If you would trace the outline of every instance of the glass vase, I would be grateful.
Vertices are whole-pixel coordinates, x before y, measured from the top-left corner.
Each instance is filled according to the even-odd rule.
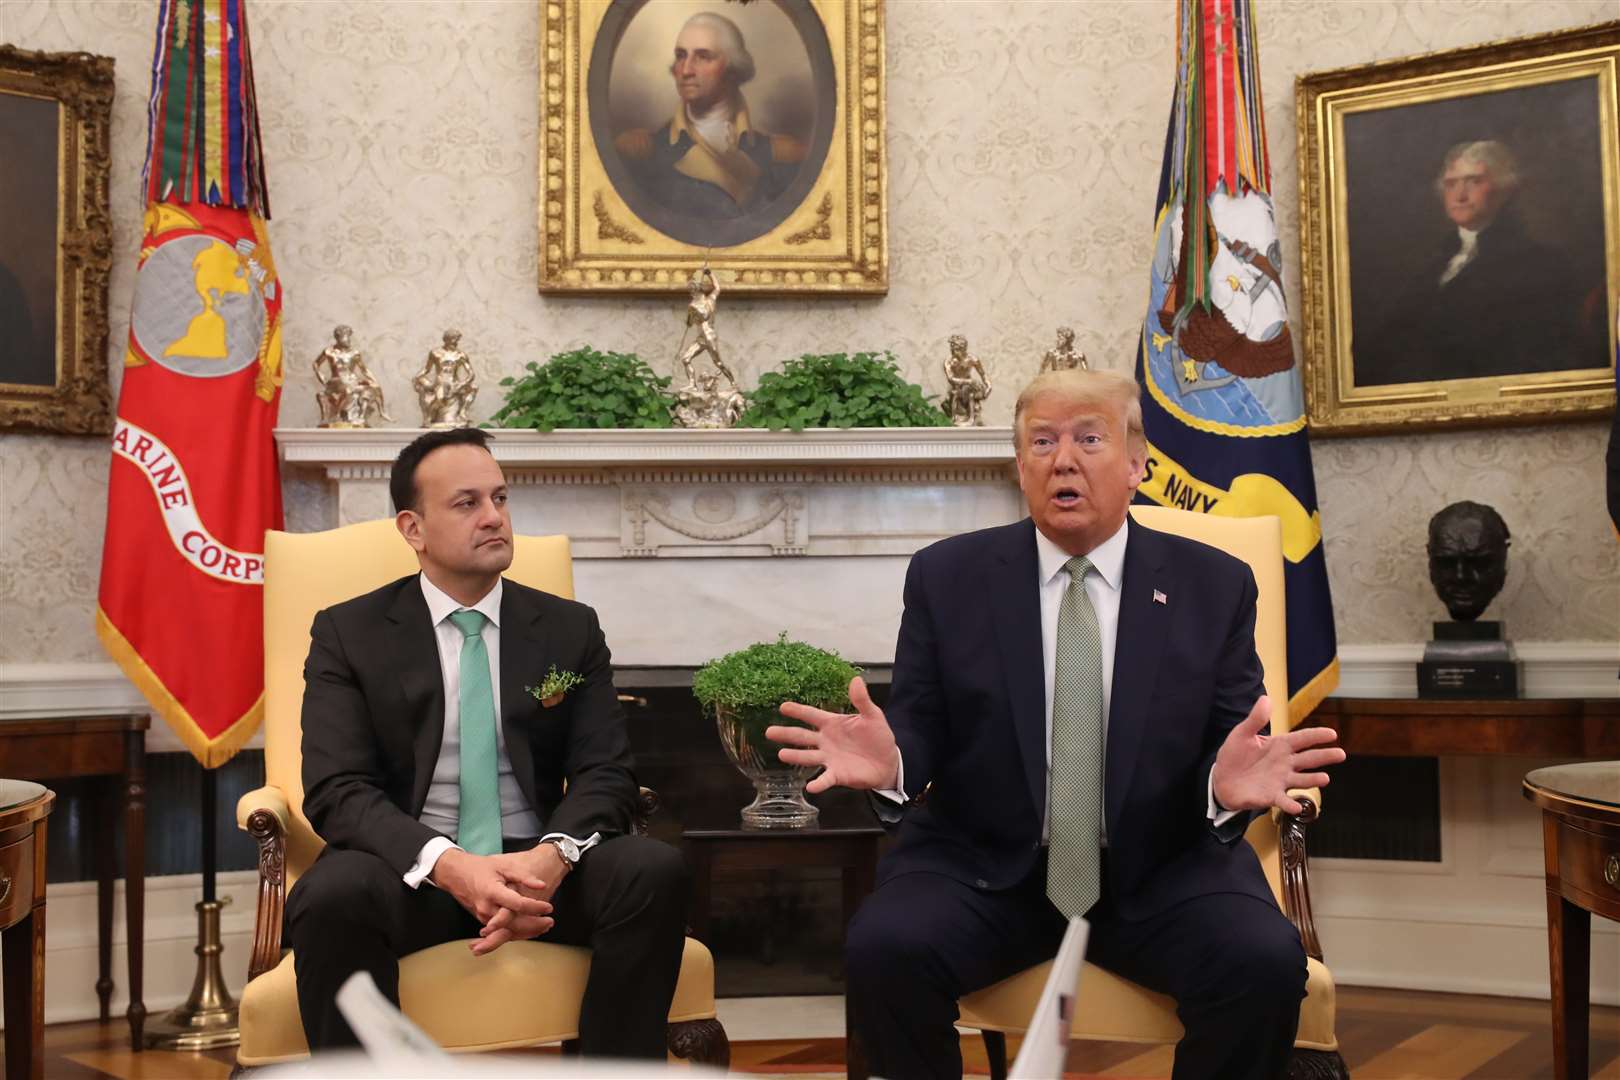
[[[765,737],[765,729],[774,724],[794,726],[775,706],[738,710],[716,707],[715,714],[718,732],[728,757],[755,787],[756,797],[741,812],[742,826],[751,829],[794,829],[815,825],[820,811],[804,798],[803,786],[818,770],[811,766],[792,766],[781,762],[777,755],[778,745]]]

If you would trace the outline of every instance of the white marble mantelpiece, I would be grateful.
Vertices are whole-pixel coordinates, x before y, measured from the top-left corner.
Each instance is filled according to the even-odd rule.
[[[1024,512],[1012,469],[1011,430],[1004,428],[820,430],[798,433],[740,430],[493,431],[492,447],[510,482],[514,528],[528,534],[565,533],[571,538],[577,596],[596,607],[620,665],[695,664],[784,630],[862,662],[892,661],[905,564],[914,551],[945,536],[1018,519]],[[281,429],[275,433],[287,468],[321,471],[336,494],[336,525],[389,516],[387,477],[394,457],[419,429]]]

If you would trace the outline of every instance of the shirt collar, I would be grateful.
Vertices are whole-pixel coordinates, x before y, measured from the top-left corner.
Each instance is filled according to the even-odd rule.
[[[684,132],[695,142],[702,141],[688,115],[687,105],[683,102],[678,104],[670,128],[669,141],[670,145],[676,145]],[[727,104],[739,143],[744,135],[750,132],[750,118],[746,102],[740,93],[734,91]]]
[[[1109,587],[1117,591],[1120,587],[1129,525],[1123,523],[1116,532],[1086,555],[1098,574]],[[1057,575],[1063,572],[1068,560],[1073,557],[1036,529],[1035,533],[1041,585],[1050,584]]]
[[[1477,243],[1478,237],[1481,230],[1471,229],[1459,226],[1458,231],[1461,249],[1464,253],[1473,250]]]
[[[451,614],[465,607],[433,584],[424,573],[419,573],[419,579],[422,591],[428,607],[432,624],[436,627]],[[503,590],[503,579],[498,578],[494,586],[471,610],[480,611],[494,626],[499,627],[501,601]]]

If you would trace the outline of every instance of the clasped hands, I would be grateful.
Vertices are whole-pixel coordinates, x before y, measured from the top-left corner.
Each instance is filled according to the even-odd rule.
[[[1327,728],[1304,728],[1277,735],[1267,735],[1272,714],[1269,697],[1261,696],[1245,720],[1231,729],[1219,750],[1211,774],[1213,793],[1220,808],[1236,811],[1278,808],[1289,814],[1300,814],[1302,807],[1289,790],[1327,786],[1330,776],[1318,770],[1344,761],[1346,752],[1335,746],[1336,732]],[[894,736],[882,711],[871,700],[862,678],[851,681],[849,694],[855,713],[838,714],[792,702],[781,705],[781,714],[808,727],[774,725],[766,729],[766,737],[783,745],[777,756],[788,765],[821,767],[823,771],[806,785],[807,792],[818,793],[835,786],[869,790],[892,790],[898,787],[900,757]]]
[[[448,892],[483,924],[479,939],[469,945],[473,955],[486,955],[509,941],[533,938],[547,933],[554,926],[552,899],[558,886],[571,869],[554,844],[542,843],[531,850],[494,855],[475,855],[455,847],[446,851],[437,859],[430,877],[434,884]]]

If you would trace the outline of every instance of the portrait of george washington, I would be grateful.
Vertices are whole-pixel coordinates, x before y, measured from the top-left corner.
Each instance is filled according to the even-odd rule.
[[[726,247],[753,240],[780,224],[807,199],[826,160],[837,109],[833,67],[824,27],[807,0],[771,0],[749,3],[617,0],[609,9],[592,50],[587,90],[593,138],[614,189],[640,218],[676,240],[701,247]]]

